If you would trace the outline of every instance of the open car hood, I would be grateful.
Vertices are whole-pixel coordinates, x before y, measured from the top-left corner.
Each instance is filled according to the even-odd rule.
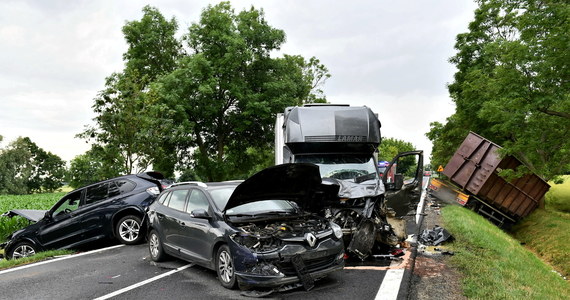
[[[338,199],[339,185],[324,184],[321,180],[318,166],[313,164],[305,163],[295,163],[293,164],[283,164],[267,168],[255,174],[236,187],[225,207],[223,211],[248,203],[258,201],[274,199],[279,200],[287,200],[296,202],[303,210],[315,212],[323,208],[324,201],[329,201]]]
[[[32,210],[23,209],[19,210],[11,210],[3,214],[2,215],[2,216],[13,217],[17,215],[25,218],[31,221],[36,222],[43,218],[44,217],[47,210]]]

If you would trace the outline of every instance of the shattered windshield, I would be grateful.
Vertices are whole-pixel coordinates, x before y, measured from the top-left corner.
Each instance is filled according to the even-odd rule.
[[[303,163],[312,163],[318,165],[320,170],[320,174],[322,178],[331,178],[350,181],[360,183],[371,180],[378,180],[378,174],[373,157],[367,156],[356,156],[352,154],[350,155],[305,155],[296,157],[296,162]]]

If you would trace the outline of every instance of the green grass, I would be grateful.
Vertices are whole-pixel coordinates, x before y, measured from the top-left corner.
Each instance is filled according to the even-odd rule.
[[[565,179],[562,184],[555,184],[550,182],[551,187],[545,198],[545,205],[546,209],[568,213],[570,213],[570,175],[561,176]]]
[[[74,252],[70,250],[54,250],[48,251],[38,253],[34,256],[28,257],[12,260],[0,260],[0,270],[14,267],[16,266],[28,264],[45,260],[55,256],[70,254]]]
[[[519,241],[510,236],[480,216],[471,211],[459,206],[447,206],[442,209],[442,215],[445,228],[453,234],[456,240],[449,246],[457,253],[451,259],[451,263],[457,267],[463,275],[463,288],[465,296],[471,299],[570,299],[570,284],[553,272],[553,268],[542,261],[530,251],[521,246]]]
[[[557,184],[551,183],[551,188],[545,198],[545,209],[539,209],[521,221],[512,229],[512,233],[515,238],[524,243],[529,249],[535,253],[543,260],[549,263],[562,274],[567,277],[570,277],[570,175],[565,175],[563,184]]]

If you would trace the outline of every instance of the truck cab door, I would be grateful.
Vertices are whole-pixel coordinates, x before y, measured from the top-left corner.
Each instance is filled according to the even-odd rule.
[[[402,217],[411,214],[415,214],[416,207],[420,200],[423,177],[423,150],[417,150],[419,151],[402,152],[397,155],[388,166],[382,175],[382,179],[386,189],[385,200],[386,198],[386,206],[395,212],[395,217]]]

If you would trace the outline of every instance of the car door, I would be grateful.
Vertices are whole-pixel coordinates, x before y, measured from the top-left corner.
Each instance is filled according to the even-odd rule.
[[[211,229],[211,218],[197,218],[191,213],[196,210],[205,210],[212,217],[212,212],[210,208],[210,204],[205,193],[199,189],[195,188],[190,190],[190,193],[185,210],[185,213],[179,223],[180,234],[182,237],[181,252],[186,252],[186,254],[208,263],[211,257],[212,245],[214,238],[210,235]]]
[[[38,229],[37,238],[44,247],[49,248],[65,248],[72,247],[81,241],[82,232],[81,219],[77,217],[77,210],[79,209],[82,196],[84,190],[82,189],[69,194],[65,196],[52,207],[46,216],[44,225]]]
[[[112,232],[111,216],[114,210],[111,208],[112,202],[111,198],[119,196],[119,190],[113,181],[108,181],[87,187],[85,192],[84,201],[77,212],[77,216],[81,218],[81,225],[83,229],[83,236],[84,242],[87,242],[111,236]]]
[[[157,217],[159,220],[164,236],[164,244],[176,253],[180,252],[181,245],[183,244],[183,235],[182,225],[185,214],[184,212],[187,196],[189,192],[187,189],[176,189],[171,191],[170,196],[167,198],[161,211],[157,211]]]
[[[397,217],[402,217],[415,212],[415,209],[420,200],[422,187],[423,175],[423,151],[417,151],[403,152],[398,154],[387,167],[382,176],[386,191],[385,197],[387,207],[392,208],[395,212]]]

